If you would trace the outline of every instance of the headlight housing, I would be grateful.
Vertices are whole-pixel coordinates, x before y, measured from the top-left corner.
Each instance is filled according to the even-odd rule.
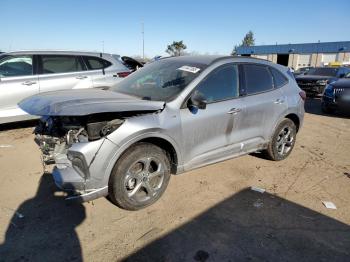
[[[85,159],[84,155],[79,152],[73,151],[68,151],[67,156],[67,158],[71,161],[73,169],[83,178],[86,179],[89,177],[89,169]]]

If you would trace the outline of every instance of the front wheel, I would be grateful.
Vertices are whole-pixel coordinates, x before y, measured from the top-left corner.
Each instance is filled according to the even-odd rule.
[[[294,146],[296,139],[296,127],[293,121],[289,119],[284,119],[277,127],[273,136],[270,142],[266,151],[268,158],[275,161],[279,161],[284,159],[288,157],[292,150]]]
[[[117,162],[111,174],[109,182],[109,196],[111,201],[119,207],[129,210],[138,210],[150,205],[157,201],[164,192],[170,179],[170,162],[165,151],[155,145],[147,143],[138,143],[127,150]]]

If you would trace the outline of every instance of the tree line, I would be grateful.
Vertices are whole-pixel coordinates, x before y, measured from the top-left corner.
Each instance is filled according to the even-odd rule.
[[[181,41],[174,41],[171,44],[167,45],[167,49],[164,51],[167,53],[171,56],[180,56],[185,54],[185,49],[187,49],[187,47],[184,43],[182,39]],[[255,42],[254,33],[250,30],[244,37],[241,43],[237,45],[234,45],[234,47],[231,53],[231,55],[235,55],[237,51],[237,48],[243,46],[251,46],[255,45]]]

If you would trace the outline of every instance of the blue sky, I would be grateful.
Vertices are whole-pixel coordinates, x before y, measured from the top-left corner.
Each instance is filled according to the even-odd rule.
[[[103,41],[105,51],[124,55],[142,55],[141,21],[145,24],[145,54],[150,57],[157,55],[163,55],[167,45],[174,40],[183,40],[188,47],[187,51],[192,52],[216,54],[229,54],[235,44],[240,43],[248,29],[254,32],[257,44],[294,43],[312,42],[343,41],[350,40],[350,21],[349,17],[350,1],[346,0],[319,1],[255,0],[246,1],[212,0],[193,1],[187,0],[169,1],[151,0],[147,1],[77,0],[44,1],[30,0],[2,0],[0,4],[1,24],[0,50],[4,51],[24,49],[63,49],[101,51]]]

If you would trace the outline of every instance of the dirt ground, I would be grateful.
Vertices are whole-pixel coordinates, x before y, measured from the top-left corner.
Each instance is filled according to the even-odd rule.
[[[255,155],[250,155],[216,164],[177,176],[173,176],[163,197],[155,204],[141,211],[133,212],[122,210],[114,206],[104,197],[91,203],[67,204],[64,200],[64,194],[56,189],[49,174],[43,174],[39,150],[33,141],[32,128],[11,126],[0,132],[0,200],[0,261],[222,261],[349,261],[350,251],[350,119],[339,116],[323,116],[319,109],[320,100],[314,99],[307,102],[304,126],[298,134],[296,146],[288,159],[281,162],[272,162]],[[327,209],[321,201],[331,201],[337,206],[337,210]],[[263,194],[249,190],[252,185],[267,189]]]

